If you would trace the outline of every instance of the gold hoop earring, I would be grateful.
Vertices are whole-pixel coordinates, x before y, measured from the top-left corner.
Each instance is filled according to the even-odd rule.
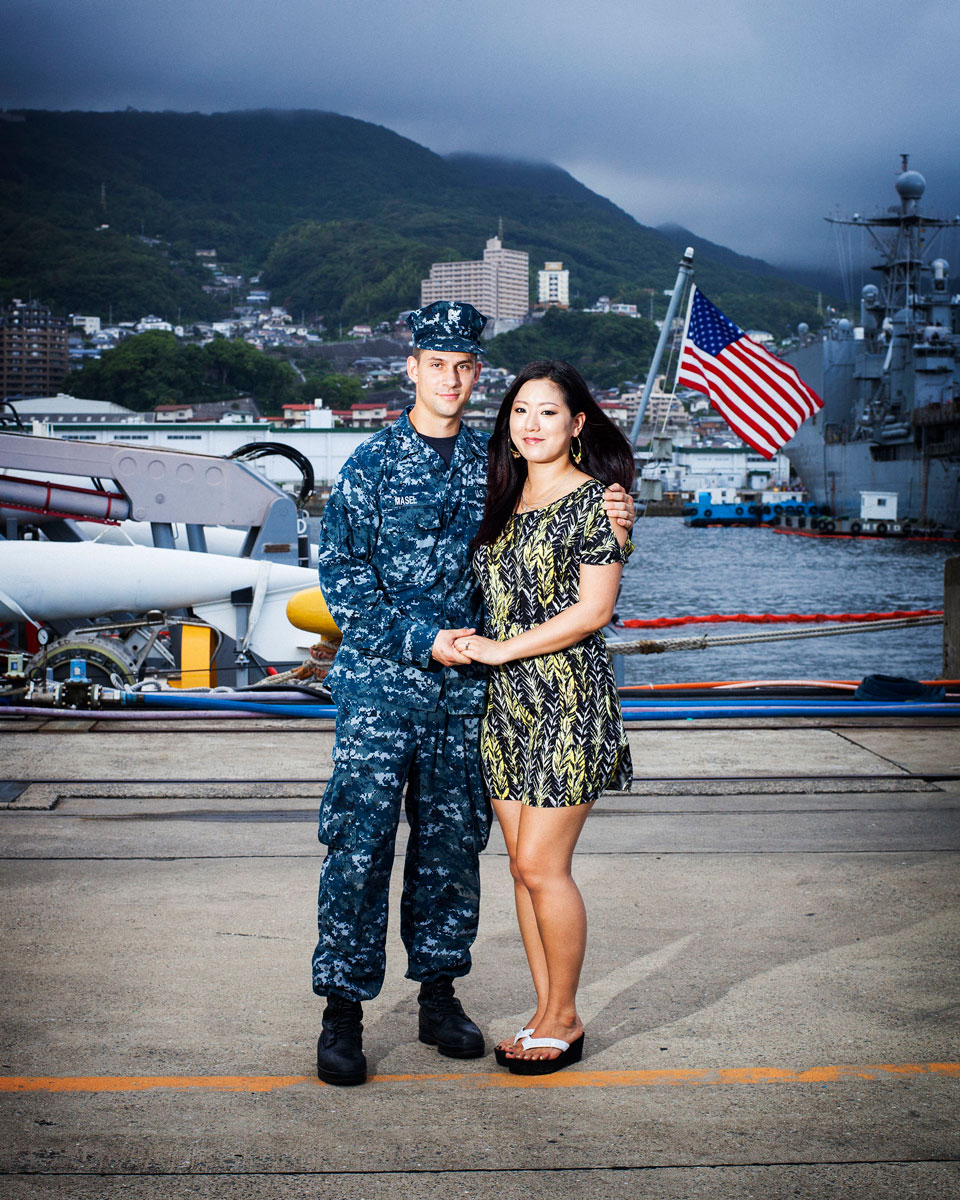
[[[519,459],[521,456],[520,452],[517,450],[511,441],[509,444],[509,448],[511,456],[515,459]]]
[[[578,435],[575,435],[571,440],[571,445],[570,452],[574,463],[579,464],[582,460],[582,446],[581,441]],[[574,452],[573,445],[573,441],[577,441],[577,448]]]

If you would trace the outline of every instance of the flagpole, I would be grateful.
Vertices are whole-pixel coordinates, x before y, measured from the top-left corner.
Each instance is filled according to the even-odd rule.
[[[637,412],[631,431],[630,440],[631,446],[635,445],[660,364],[686,279],[693,275],[693,247],[687,247],[680,262],[679,269],[664,321]]]

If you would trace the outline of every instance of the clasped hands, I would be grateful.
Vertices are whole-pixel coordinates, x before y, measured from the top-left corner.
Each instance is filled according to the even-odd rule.
[[[508,652],[505,643],[496,641],[477,634],[475,629],[462,628],[449,630],[439,630],[431,651],[432,657],[445,666],[467,665],[473,662],[483,663],[487,665],[498,665],[508,660]]]

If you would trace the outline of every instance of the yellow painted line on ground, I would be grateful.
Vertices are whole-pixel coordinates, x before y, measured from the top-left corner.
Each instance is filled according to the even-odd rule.
[[[455,1083],[475,1087],[626,1087],[746,1085],[779,1083],[826,1084],[848,1079],[879,1080],[925,1076],[960,1079],[960,1063],[935,1062],[862,1065],[834,1065],[798,1070],[769,1067],[632,1070],[566,1070],[543,1076],[522,1076],[503,1071],[491,1073],[474,1072],[370,1075],[369,1084]],[[145,1091],[155,1089],[178,1091],[196,1089],[231,1092],[265,1092],[298,1085],[327,1086],[313,1076],[209,1076],[0,1076],[0,1092],[16,1093],[31,1092],[77,1093]]]

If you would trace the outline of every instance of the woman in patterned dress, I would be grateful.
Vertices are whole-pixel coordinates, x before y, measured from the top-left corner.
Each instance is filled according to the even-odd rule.
[[[474,542],[474,564],[484,592],[487,636],[470,635],[457,642],[466,657],[491,666],[487,707],[481,727],[481,757],[486,782],[509,852],[520,930],[537,997],[537,1010],[524,1029],[497,1048],[497,1060],[516,1074],[546,1074],[581,1059],[584,1028],[575,1004],[585,947],[587,914],[571,871],[573,851],[588,813],[603,789],[629,787],[632,767],[613,675],[599,630],[612,619],[622,566],[629,551],[626,529],[611,524],[603,509],[602,493],[613,482],[631,489],[635,467],[627,439],[600,410],[579,373],[567,362],[539,361],[522,368],[503,400],[489,448],[488,490],[484,518]]]

